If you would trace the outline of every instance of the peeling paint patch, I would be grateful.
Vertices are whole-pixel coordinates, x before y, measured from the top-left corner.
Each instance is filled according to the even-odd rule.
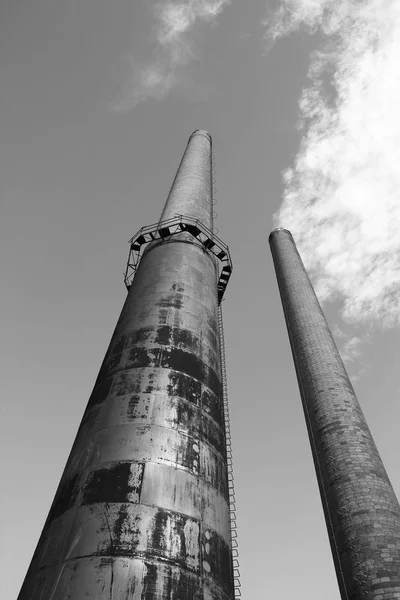
[[[149,373],[148,378],[149,385],[146,387],[145,392],[148,394],[152,393],[153,389],[154,391],[154,386],[155,374],[153,371],[153,373]]]
[[[166,565],[162,563],[147,563],[147,571],[144,580],[143,592],[141,598],[152,600],[170,600],[174,599],[181,600],[203,600],[203,581],[197,576],[181,569],[173,565]],[[219,600],[225,600],[221,596]]]
[[[128,423],[137,421],[144,424],[150,422],[152,416],[154,399],[153,395],[141,393],[142,394],[136,394],[126,399],[120,404],[121,412],[121,417],[126,412],[126,420]],[[125,421],[125,418],[121,423]]]
[[[193,445],[193,439],[188,436],[180,436],[177,448],[176,457],[176,462],[184,466],[196,474],[198,473],[199,469],[199,454],[194,450]]]
[[[156,334],[155,342],[158,344],[163,345],[169,345],[170,343],[171,333],[171,329],[172,328],[167,325],[163,325],[163,326],[158,327]]]
[[[152,358],[147,349],[142,347],[132,347],[129,351],[127,363],[125,368],[146,367],[152,365]]]
[[[134,395],[130,398],[127,413],[127,417],[129,421],[130,421],[134,420],[138,418],[139,412],[138,407],[140,406],[141,402],[142,399],[140,395]],[[146,419],[146,415],[145,414],[141,414],[139,418]]]
[[[212,451],[209,447],[202,445],[200,456],[200,469],[199,467],[200,474],[206,481],[216,489],[227,499],[228,497],[228,484],[226,470],[226,462],[219,455]]]
[[[142,464],[132,463],[130,467],[130,473],[128,483],[128,487],[132,490],[128,492],[127,498],[129,502],[138,502],[140,498],[140,495],[143,478],[143,473],[146,465]]]
[[[161,324],[166,324],[168,320],[168,313],[169,313],[168,309],[162,308],[160,308],[159,313],[158,322]]]
[[[185,568],[195,572],[199,572],[200,549],[199,536],[200,530],[199,523],[185,515],[160,509],[154,516],[148,536],[148,551],[154,556],[159,556],[173,560],[175,564],[179,564]]]
[[[82,505],[87,505],[102,502],[139,502],[144,465],[140,463],[136,463],[120,462],[120,463],[92,472],[84,488]]]
[[[129,510],[127,505],[123,504],[118,509],[117,517],[113,526],[113,532],[110,546],[106,548],[106,552],[117,557],[122,554],[133,556],[141,542],[140,527],[140,514],[132,515],[129,514]]]
[[[201,404],[202,407],[209,416],[222,428],[224,427],[224,423],[223,406],[222,402],[219,396],[212,393],[208,390],[204,389],[202,393]]]
[[[229,524],[229,510],[228,499],[216,489],[207,485],[195,474],[175,468],[171,465],[150,463],[146,463],[141,492],[140,501],[146,504],[153,504],[161,508],[181,513],[210,527],[219,534],[229,543],[230,539]]]
[[[153,348],[138,347],[134,347],[129,350],[126,362],[123,366],[124,369],[134,369],[152,366],[156,367],[169,368],[175,371],[183,373],[196,379],[211,389],[218,396],[221,390],[221,383],[220,378],[213,369],[206,364],[203,360],[194,354],[181,349],[168,346],[166,349],[162,346]]]
[[[206,571],[208,574],[211,570],[210,564],[207,561],[203,561],[202,566],[205,572]]]
[[[199,408],[190,403],[192,401],[184,401],[179,398],[176,402],[176,424],[179,430],[183,430],[182,429],[188,432],[190,431],[193,435],[196,435],[199,428],[199,423],[201,412]]]
[[[113,391],[116,396],[138,393],[141,391],[141,373],[135,373],[132,377],[132,373],[124,371],[125,372],[120,372],[115,376],[114,383],[114,389]]]
[[[217,585],[221,587],[228,594],[233,592],[232,585],[232,576],[231,569],[230,550],[228,545],[214,530],[208,529],[202,531],[201,539],[202,557],[202,564],[203,570],[208,577],[212,577]]]
[[[176,348],[170,348],[170,352],[161,354],[160,366],[166,368],[170,368],[184,373],[197,379],[209,387],[215,394],[219,394],[221,385],[220,379],[214,371],[205,364],[202,360],[192,353]]]
[[[173,427],[211,445],[217,451],[224,456],[226,451],[224,432],[222,425],[218,425],[213,418],[198,406],[194,406],[194,403],[190,396],[184,399],[171,394],[169,389],[168,393],[170,397],[168,404],[163,399],[159,399],[154,411],[158,411],[159,415],[156,422],[167,422],[169,427]]]
[[[199,433],[199,437],[214,448],[225,457],[226,453],[225,436],[223,430],[223,421],[218,427],[215,422],[215,419],[211,419],[202,413],[201,418],[201,424]]]
[[[175,371],[170,371],[169,376],[170,383],[167,387],[168,396],[175,396],[183,398],[196,405],[200,405],[201,395],[201,382],[182,373]]]
[[[200,527],[198,521],[192,521],[188,520],[185,524],[183,529],[184,541],[185,550],[187,563],[189,568],[198,571],[199,567],[199,544]]]
[[[177,327],[171,327],[167,325],[162,325],[157,328],[155,342],[161,345],[171,345],[183,349],[187,349],[191,352],[198,354],[201,347],[201,339],[190,330]]]

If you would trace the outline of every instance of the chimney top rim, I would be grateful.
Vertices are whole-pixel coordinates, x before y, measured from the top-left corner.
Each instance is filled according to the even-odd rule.
[[[274,234],[280,232],[284,232],[288,234],[292,237],[293,237],[291,233],[288,229],[281,227],[277,227],[272,230],[269,236],[269,240],[270,242],[273,235]]]
[[[210,141],[212,140],[211,135],[209,132],[203,129],[195,129],[190,136],[191,137],[195,135],[202,135],[208,137]]]

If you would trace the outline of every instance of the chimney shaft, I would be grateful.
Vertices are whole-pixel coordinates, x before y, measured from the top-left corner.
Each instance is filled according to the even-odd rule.
[[[215,257],[199,243],[187,243],[184,233],[150,244],[141,259],[98,376],[47,520],[18,600],[208,600],[233,600],[233,581],[226,448],[222,390]],[[162,216],[164,220],[178,212],[200,219],[211,227],[211,142],[209,134],[196,132],[191,137]]]
[[[209,229],[213,231],[212,202],[213,198],[212,189],[212,143],[210,134],[203,130],[196,130],[190,137],[185,151],[178,169],[161,216],[161,222],[181,214],[197,219]]]
[[[292,351],[321,497],[333,557],[342,600],[380,599],[391,600],[400,598],[400,507],[393,490],[346,371],[290,232],[283,229],[277,229],[270,234],[270,244]]]

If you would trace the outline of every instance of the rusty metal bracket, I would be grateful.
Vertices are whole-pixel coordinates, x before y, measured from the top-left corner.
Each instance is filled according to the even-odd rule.
[[[183,215],[177,215],[176,217],[151,225],[142,227],[129,241],[130,247],[126,270],[124,274],[124,282],[128,290],[129,290],[143,254],[144,247],[149,243],[157,241],[160,242],[168,242],[175,235],[182,233],[188,233],[196,239],[205,251],[209,252],[217,258],[221,265],[217,287],[218,293],[218,304],[222,299],[233,269],[232,262],[228,246],[224,243],[210,230],[206,227],[197,219]]]

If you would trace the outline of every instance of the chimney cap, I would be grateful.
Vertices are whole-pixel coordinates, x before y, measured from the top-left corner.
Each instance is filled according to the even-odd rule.
[[[292,237],[293,237],[291,233],[288,229],[282,227],[278,227],[274,229],[270,232],[269,239],[270,242],[273,235],[274,234],[280,232],[285,232],[291,236]]]
[[[210,141],[210,143],[212,139],[210,133],[207,131],[203,129],[197,129],[191,134],[190,138],[191,137],[195,135],[203,135],[209,138]]]

